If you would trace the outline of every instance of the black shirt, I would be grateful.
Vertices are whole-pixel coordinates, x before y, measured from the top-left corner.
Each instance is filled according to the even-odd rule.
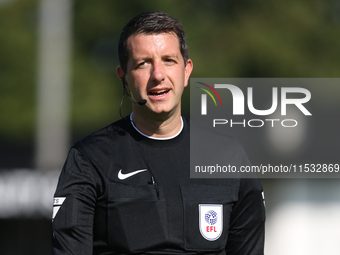
[[[190,179],[190,148],[189,121],[184,118],[184,128],[178,136],[169,140],[154,140],[143,136],[136,131],[128,120],[122,119],[89,136],[75,144],[71,149],[60,176],[54,200],[53,231],[53,254],[214,254],[263,254],[264,230],[264,222],[265,218],[261,183],[256,179],[243,179],[239,178],[223,179]],[[240,164],[244,164],[247,158],[240,144],[231,137],[224,136],[225,144],[239,154]],[[220,219],[220,229],[214,227],[214,222],[208,224],[208,217]],[[203,232],[211,230],[217,232],[213,240],[208,240]],[[201,207],[210,213],[201,216]],[[211,210],[218,205],[221,211]],[[212,225],[206,228],[204,224]]]

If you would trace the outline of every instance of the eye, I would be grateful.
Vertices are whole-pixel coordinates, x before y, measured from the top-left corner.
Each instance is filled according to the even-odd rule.
[[[176,62],[174,59],[168,58],[164,60],[167,64],[175,64]]]
[[[147,62],[145,61],[138,63],[139,64],[136,66],[141,67],[145,65],[146,65]]]
[[[137,62],[136,65],[135,69],[142,69],[146,68],[148,63],[150,62],[146,61],[140,61],[142,62]]]

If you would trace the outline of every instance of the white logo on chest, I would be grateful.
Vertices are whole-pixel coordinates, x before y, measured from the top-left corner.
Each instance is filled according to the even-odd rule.
[[[141,172],[147,171],[147,169],[143,169],[135,171],[125,174],[122,173],[122,171],[121,169],[118,173],[118,179],[123,180],[128,178]]]
[[[223,205],[213,204],[199,204],[199,224],[200,232],[205,239],[209,241],[214,241],[218,239],[221,235],[223,230]]]

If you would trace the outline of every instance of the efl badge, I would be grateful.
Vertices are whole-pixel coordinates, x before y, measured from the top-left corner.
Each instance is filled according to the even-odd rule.
[[[202,235],[206,240],[210,241],[214,241],[218,239],[221,235],[223,230],[223,207],[222,205],[214,204],[200,204],[199,207],[199,223],[200,231]]]

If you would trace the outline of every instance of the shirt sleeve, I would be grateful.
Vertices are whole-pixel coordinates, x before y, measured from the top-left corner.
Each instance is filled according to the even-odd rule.
[[[96,200],[96,194],[94,177],[91,165],[85,157],[80,152],[75,149],[71,149],[68,156],[61,173],[55,194],[54,199],[52,222],[52,249],[54,255],[74,254],[83,255],[92,254],[93,248],[93,222]]]
[[[234,207],[231,215],[230,226],[228,236],[228,240],[226,248],[226,254],[239,255],[264,255],[264,249],[265,211],[263,197],[263,190],[259,180],[255,178],[249,179],[242,178],[240,181],[239,198]]]

